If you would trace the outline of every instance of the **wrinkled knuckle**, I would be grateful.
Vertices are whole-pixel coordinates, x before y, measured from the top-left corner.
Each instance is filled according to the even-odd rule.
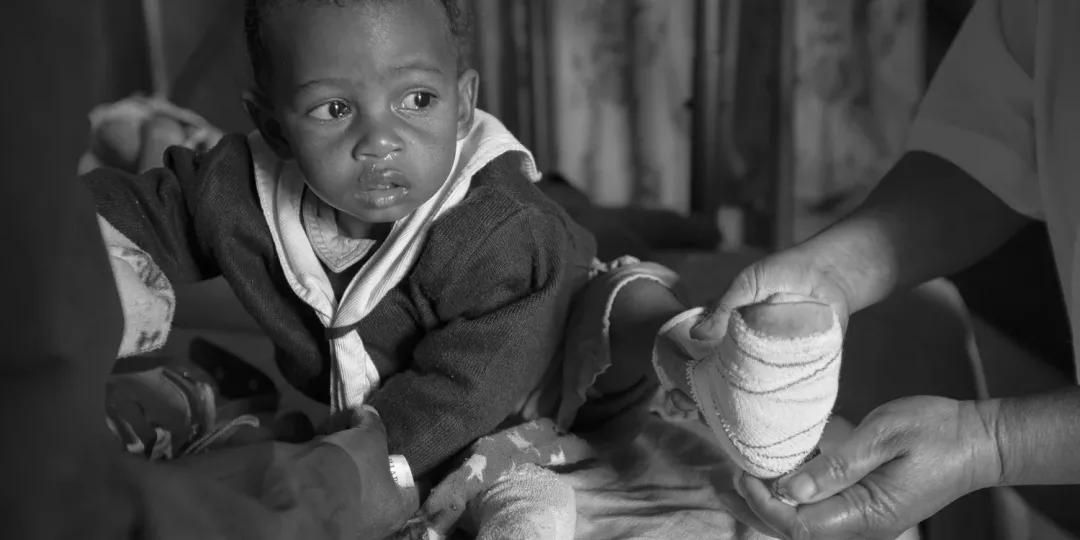
[[[838,482],[842,482],[847,479],[851,471],[851,464],[846,458],[831,454],[822,454],[823,468],[827,478],[831,481]]]
[[[851,490],[858,496],[851,500],[853,508],[858,508],[862,523],[861,527],[863,531],[870,532],[889,530],[897,523],[900,518],[897,508],[899,507],[898,501],[885,490],[871,483],[863,489],[857,490]]]
[[[864,527],[866,531],[878,531],[889,530],[898,520],[898,515],[893,505],[886,501],[875,499],[866,505],[864,516],[865,522]]]
[[[907,427],[893,426],[889,428],[881,430],[877,438],[876,446],[878,451],[889,456],[894,456],[905,453],[917,437],[917,430]]]
[[[897,421],[894,417],[891,409],[886,405],[871,412],[864,420],[862,425],[869,427],[872,442],[872,449],[890,455],[901,453],[917,439],[919,434],[919,426]]]
[[[714,307],[714,312],[727,312],[742,306],[740,304],[747,301],[747,298],[753,297],[755,292],[753,273],[754,267],[750,267],[739,273],[732,281],[729,286],[727,293],[722,296],[717,301]]]

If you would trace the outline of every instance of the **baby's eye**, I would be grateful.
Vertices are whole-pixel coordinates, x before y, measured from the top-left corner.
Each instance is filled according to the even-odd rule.
[[[401,108],[409,110],[422,110],[430,107],[435,98],[435,97],[432,93],[423,91],[419,91],[415,92],[412,92],[406,95],[401,104]]]
[[[352,112],[348,104],[342,101],[331,101],[312,110],[309,115],[317,119],[326,121],[337,120],[347,116]]]

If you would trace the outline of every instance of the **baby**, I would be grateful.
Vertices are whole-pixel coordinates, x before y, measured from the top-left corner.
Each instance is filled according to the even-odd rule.
[[[674,278],[659,269],[597,263],[593,238],[531,184],[540,178],[532,156],[495,118],[475,108],[478,74],[464,63],[461,44],[467,33],[466,19],[454,0],[248,0],[246,33],[256,84],[244,100],[258,133],[226,136],[204,155],[174,146],[167,151],[163,167],[137,176],[114,169],[97,169],[84,177],[94,196],[125,312],[122,357],[162,347],[171,326],[176,284],[225,277],[239,300],[275,342],[279,369],[293,386],[330,404],[330,432],[360,406],[372,406],[385,422],[392,463],[363,464],[369,467],[389,467],[398,484],[385,490],[410,489],[418,479],[439,484],[429,501],[444,502],[452,516],[467,501],[478,519],[498,521],[495,509],[514,506],[486,497],[543,495],[558,513],[542,522],[556,527],[535,537],[562,538],[573,534],[573,496],[544,467],[583,458],[581,445],[560,442],[565,427],[605,426],[611,414],[643,400],[655,386],[646,354],[643,371],[619,375],[606,348],[610,300],[625,283],[643,276],[667,286]],[[601,306],[594,319],[572,327],[594,334],[563,340],[572,304]],[[601,278],[600,298],[590,301],[584,286],[597,276]],[[460,457],[488,450],[501,454],[479,460]],[[517,488],[523,478],[541,488]],[[428,517],[444,510],[427,504]],[[417,510],[400,508],[403,519]]]

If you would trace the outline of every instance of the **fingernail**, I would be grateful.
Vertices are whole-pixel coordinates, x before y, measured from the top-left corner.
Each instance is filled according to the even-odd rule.
[[[781,490],[789,498],[800,503],[807,503],[812,499],[816,492],[816,487],[813,481],[808,475],[803,474],[794,476],[781,486]]]
[[[375,415],[376,416],[381,418],[381,416],[378,411],[373,406],[366,404],[362,405],[361,406],[361,410],[369,412]]]

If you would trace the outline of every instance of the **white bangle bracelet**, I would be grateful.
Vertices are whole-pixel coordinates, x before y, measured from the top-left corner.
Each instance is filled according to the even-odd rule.
[[[415,487],[413,474],[406,458],[402,455],[391,455],[389,458],[389,465],[391,474],[396,484],[403,489],[410,489]]]

